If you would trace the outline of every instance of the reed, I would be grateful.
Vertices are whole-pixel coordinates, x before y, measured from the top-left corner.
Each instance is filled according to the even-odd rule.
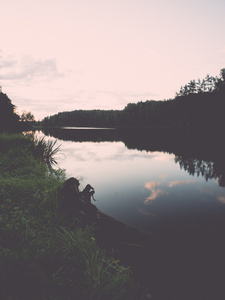
[[[32,153],[33,152],[35,158],[40,159],[49,167],[56,166],[59,158],[55,155],[60,151],[61,144],[57,145],[58,140],[46,140],[46,138],[45,137],[41,137],[39,138],[34,135],[30,137],[33,143]]]

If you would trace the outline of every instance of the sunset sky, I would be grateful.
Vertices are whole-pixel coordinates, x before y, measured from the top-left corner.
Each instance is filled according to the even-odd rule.
[[[64,110],[68,111],[78,109],[123,109],[127,103],[150,100],[161,100],[173,98],[180,87],[193,79],[203,78],[207,75],[218,76],[221,69],[225,67],[225,39],[224,35],[225,25],[225,0],[94,0],[41,0],[37,1],[29,0],[0,0],[1,6],[0,51],[0,83],[3,92],[7,94],[17,108],[18,114],[23,110],[32,112],[37,120]]]

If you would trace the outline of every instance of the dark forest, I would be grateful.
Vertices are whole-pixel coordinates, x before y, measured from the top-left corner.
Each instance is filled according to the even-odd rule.
[[[106,127],[124,127],[171,128],[190,133],[195,132],[205,132],[217,130],[221,131],[225,124],[225,69],[222,69],[219,77],[212,77],[208,75],[202,80],[192,80],[183,87],[180,88],[174,99],[164,100],[160,101],[148,100],[144,102],[130,103],[122,110],[76,110],[68,112],[61,112],[52,116],[48,116],[42,120],[41,125],[48,126],[77,126]]]

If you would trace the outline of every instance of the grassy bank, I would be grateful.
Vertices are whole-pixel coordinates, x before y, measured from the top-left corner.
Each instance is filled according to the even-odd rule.
[[[26,299],[132,299],[132,281],[130,275],[130,269],[118,264],[114,259],[107,256],[104,251],[97,246],[92,231],[90,227],[81,228],[76,224],[68,224],[58,209],[58,190],[66,177],[62,170],[53,170],[50,166],[52,157],[48,158],[41,147],[42,143],[37,143],[21,135],[12,135],[0,134],[0,141],[0,272],[0,298],[5,300]],[[47,150],[47,155],[51,156]],[[48,147],[47,143],[44,148]]]

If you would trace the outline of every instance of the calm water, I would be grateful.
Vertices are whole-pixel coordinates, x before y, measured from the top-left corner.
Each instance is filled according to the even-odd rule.
[[[181,167],[181,163],[175,154],[171,154],[161,151],[150,151],[144,150],[128,149],[123,141],[104,141],[104,137],[91,141],[87,141],[85,137],[85,132],[90,134],[97,129],[85,129],[73,130],[70,128],[60,129],[61,135],[59,141],[61,144],[61,152],[66,156],[60,155],[59,167],[65,169],[68,177],[73,176],[79,178],[83,187],[89,183],[95,188],[96,206],[104,212],[120,220],[128,223],[142,229],[151,230],[152,223],[171,219],[173,220],[192,216],[212,214],[223,211],[225,212],[225,188],[218,185],[218,178],[212,178],[207,180],[201,175],[198,176],[197,170],[192,171],[193,175]],[[205,173],[212,172],[207,165],[203,165],[204,161],[199,161],[205,168]],[[68,130],[70,133],[75,141],[68,140]],[[57,131],[52,131],[51,135],[57,135]],[[100,135],[105,129],[98,130]],[[112,130],[107,133],[113,134]],[[189,168],[194,167],[190,164]]]
[[[57,138],[61,144],[61,150],[64,155],[60,156],[59,167],[65,169],[68,177],[76,177],[80,180],[83,187],[89,183],[95,188],[96,207],[105,213],[118,219],[159,236],[161,244],[156,261],[155,272],[160,271],[156,277],[155,292],[155,299],[225,299],[224,287],[225,277],[225,191],[224,176],[225,172],[224,153],[220,146],[212,142],[205,144],[187,141],[185,137],[170,137],[166,134],[158,133],[157,135],[147,132],[120,132],[116,130],[78,129],[65,128],[45,131],[46,136]],[[148,268],[154,270],[153,263]]]

